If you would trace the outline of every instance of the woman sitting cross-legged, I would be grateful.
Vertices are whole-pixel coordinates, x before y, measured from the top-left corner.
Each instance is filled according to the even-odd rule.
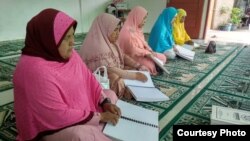
[[[121,26],[120,20],[111,14],[104,13],[96,17],[86,37],[80,50],[80,55],[91,71],[95,71],[98,67],[102,66],[106,66],[108,70],[108,77],[110,80],[110,88],[117,94],[119,98],[123,97],[127,99],[131,99],[132,97],[131,93],[127,90],[124,84],[124,79],[132,79],[142,81],[146,81],[147,77],[143,73],[139,72],[130,72],[126,69],[143,70],[147,70],[144,66],[136,62],[132,59],[123,53],[116,42],[118,37]]]
[[[166,7],[159,16],[154,25],[150,33],[149,40],[149,44],[152,49],[157,52],[165,54],[169,59],[175,59],[176,53],[174,52],[178,51],[175,46],[175,45],[172,33],[173,29],[172,25],[174,21],[177,14],[177,10],[173,7]]]
[[[153,56],[157,58],[163,62],[164,65],[166,62],[166,58],[163,54],[154,52],[149,46],[145,40],[143,32],[143,27],[145,23],[147,17],[147,13],[146,9],[140,6],[137,6],[132,9],[128,15],[123,27],[122,28],[119,37],[119,44],[123,51],[129,56],[138,62],[146,66],[152,75],[156,75],[160,72],[156,70],[156,66],[154,62],[151,58]]]

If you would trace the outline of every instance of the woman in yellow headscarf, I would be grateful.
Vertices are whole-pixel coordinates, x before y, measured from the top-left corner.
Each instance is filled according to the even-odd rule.
[[[173,35],[175,43],[179,45],[188,44],[192,44],[193,46],[193,42],[187,33],[185,29],[184,22],[187,15],[186,11],[183,9],[178,9],[178,13],[173,25]]]

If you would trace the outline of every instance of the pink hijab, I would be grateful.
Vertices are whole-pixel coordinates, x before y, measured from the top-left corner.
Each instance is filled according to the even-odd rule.
[[[62,41],[64,36],[64,34],[66,34],[65,30],[68,31],[68,30],[72,25],[75,29],[77,25],[76,21],[67,16],[64,15],[64,13],[59,13],[58,15],[58,11],[53,9],[49,9],[42,11],[40,15],[34,17],[28,22],[26,31],[25,46],[22,50],[22,54],[41,57],[47,60],[53,61],[57,61],[62,62],[68,60],[65,60],[59,55],[58,48]],[[54,31],[52,30],[56,31],[54,33],[50,33]],[[62,24],[63,21],[66,24]],[[58,24],[61,24],[59,27]],[[56,18],[56,20],[53,19]]]
[[[14,82],[14,107],[18,132],[18,140],[38,140],[41,136],[53,133],[57,131],[73,125],[85,123],[91,119],[96,111],[99,109],[98,105],[101,94],[102,88],[82,61],[74,49],[71,56],[67,61],[61,61],[61,57],[53,54],[57,49],[68,30],[73,24],[76,28],[76,21],[64,13],[53,9],[45,9],[29,21],[27,29],[26,41],[29,41],[29,47],[25,46],[25,48],[30,48],[23,53],[17,65],[14,75],[13,84]]]
[[[80,50],[80,55],[85,62],[89,68],[89,69],[93,71],[97,68],[101,66],[114,67],[123,68],[124,66],[123,58],[123,54],[117,44],[113,45],[108,39],[109,37],[115,29],[120,21],[119,19],[112,15],[110,14],[104,13],[96,17],[86,37]],[[118,52],[118,56],[114,54]]]
[[[128,15],[126,20],[120,32],[118,41],[121,48],[123,49],[124,53],[125,53],[131,56],[136,56],[137,54],[138,53],[134,51],[134,48],[139,48],[144,49],[145,54],[150,53],[148,52],[152,50],[151,49],[145,40],[142,28],[137,27],[142,23],[142,22],[147,13],[146,9],[140,6],[137,6],[133,8]]]

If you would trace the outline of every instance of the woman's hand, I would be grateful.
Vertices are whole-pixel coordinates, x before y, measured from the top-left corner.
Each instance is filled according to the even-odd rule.
[[[141,71],[148,71],[149,73],[149,69],[145,66],[143,65],[142,64],[138,70]]]
[[[120,116],[119,116],[108,111],[106,112],[100,113],[101,116],[100,121],[103,122],[108,122],[114,124],[112,125],[116,125],[118,123],[119,119]]]
[[[194,42],[191,40],[187,41],[186,40],[185,44],[192,45],[194,45]]]
[[[140,72],[135,72],[136,74],[135,75],[135,79],[140,81],[145,82],[148,80],[147,76]]]
[[[147,76],[140,72],[131,72],[127,71],[125,77],[123,78],[127,79],[136,80],[144,82],[146,82],[148,78],[147,77]]]
[[[155,58],[157,55],[157,53],[156,52],[152,52],[152,54]]]
[[[149,58],[156,57],[157,56],[156,52],[153,52],[153,51],[149,53],[145,55],[145,56]]]
[[[119,116],[120,118],[121,114],[120,108],[115,105],[111,103],[105,103],[102,108],[103,108],[104,111],[107,111],[113,114],[115,114]]]
[[[149,53],[145,55],[146,57],[151,58],[153,57],[153,54],[151,53]]]

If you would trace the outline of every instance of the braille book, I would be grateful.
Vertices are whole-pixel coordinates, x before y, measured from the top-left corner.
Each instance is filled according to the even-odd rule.
[[[116,104],[121,110],[122,115],[116,125],[108,124],[107,123],[104,129],[102,132],[113,140],[132,141],[157,141],[159,136],[158,112],[140,107],[121,100],[118,100],[117,104]]]
[[[127,87],[135,99],[137,101],[148,102],[165,101],[169,100],[169,97],[154,86],[153,82],[149,73],[150,72],[142,71],[132,71],[135,72],[140,72],[146,75],[148,79],[146,82],[142,82],[137,80],[134,80],[124,79],[125,86]]]
[[[212,105],[211,122],[211,124],[216,125],[220,124],[229,125],[233,124],[238,125],[250,125],[250,112],[248,111],[232,108],[228,107],[224,107],[220,106]]]

